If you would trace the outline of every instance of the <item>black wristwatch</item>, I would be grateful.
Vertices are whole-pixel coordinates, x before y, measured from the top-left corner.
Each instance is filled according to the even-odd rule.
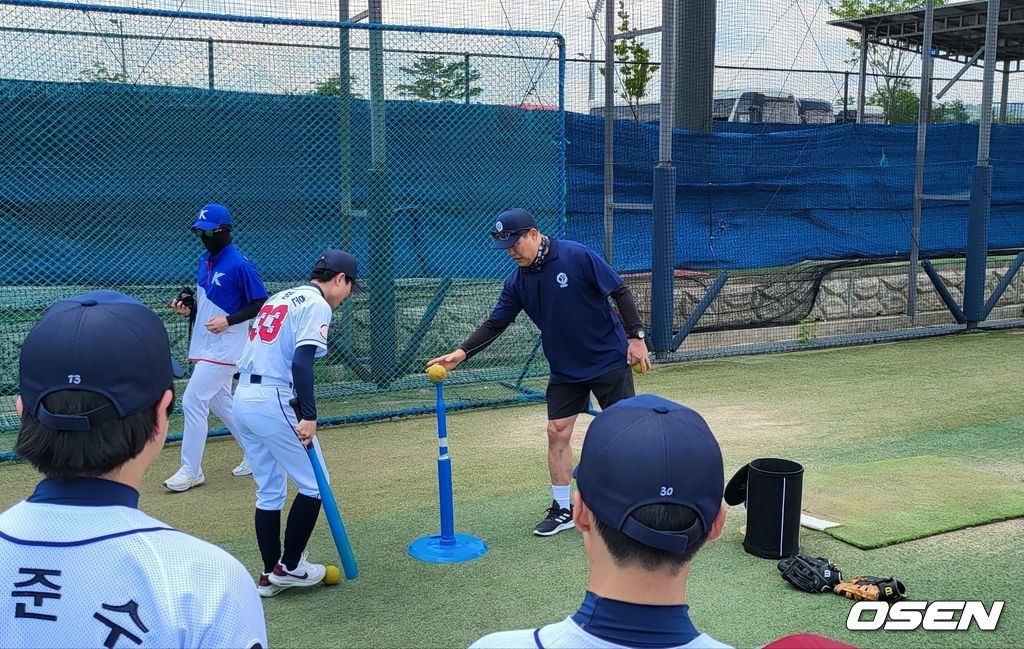
[[[643,340],[645,339],[646,333],[645,329],[642,327],[640,327],[629,337],[632,338]]]

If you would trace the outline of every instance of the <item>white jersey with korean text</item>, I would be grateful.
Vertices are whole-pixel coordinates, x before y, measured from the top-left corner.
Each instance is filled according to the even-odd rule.
[[[264,612],[252,579],[241,564],[224,550],[174,529],[136,509],[124,506],[76,506],[22,501],[0,515],[0,648],[49,647],[163,648],[180,647],[234,647],[250,649],[267,646]]]
[[[253,374],[288,382],[292,380],[292,365],[295,349],[304,345],[314,345],[317,349],[314,357],[318,358],[326,354],[328,331],[333,311],[318,287],[308,284],[280,292],[270,297],[254,320],[236,367],[240,374]]]

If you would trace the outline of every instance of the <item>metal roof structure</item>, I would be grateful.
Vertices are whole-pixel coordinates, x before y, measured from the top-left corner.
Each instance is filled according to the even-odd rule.
[[[937,52],[937,57],[963,63],[968,61],[984,46],[988,1],[984,0],[938,5],[934,10],[932,44]],[[861,33],[866,30],[867,42],[915,52],[921,51],[924,34],[924,7],[913,11],[866,16],[850,19],[832,20],[829,24]],[[1024,60],[1024,0],[1001,0],[998,21],[997,61],[1018,62]]]

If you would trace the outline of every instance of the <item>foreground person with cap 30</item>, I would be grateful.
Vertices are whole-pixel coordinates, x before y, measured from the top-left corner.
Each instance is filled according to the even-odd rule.
[[[167,526],[137,509],[142,477],[163,448],[173,401],[172,379],[182,373],[171,357],[167,332],[156,314],[134,299],[113,291],[98,291],[56,302],[24,339],[19,365],[21,426],[14,450],[45,475],[31,496],[0,515],[0,587],[4,601],[4,618],[0,625],[0,647],[266,647],[267,638],[261,601],[243,566],[225,551]]]
[[[331,249],[316,261],[307,284],[274,294],[260,310],[238,362],[239,382],[234,395],[234,412],[242,445],[251,461],[256,488],[255,532],[264,567],[257,588],[260,595],[268,598],[287,588],[312,586],[322,581],[326,566],[308,562],[305,549],[320,513],[321,497],[312,464],[303,444],[311,440],[326,475],[327,470],[316,435],[317,412],[314,391],[314,359],[326,354],[329,327],[333,312],[358,286],[356,260],[347,252]],[[288,517],[282,554],[281,533],[281,514],[287,494],[287,478],[293,479],[298,489]],[[289,401],[297,396],[301,418],[298,422]]]
[[[505,250],[518,266],[506,280],[490,317],[457,350],[427,362],[427,368],[440,363],[448,372],[490,345],[524,310],[541,332],[543,349],[550,366],[550,378],[546,393],[547,413],[548,464],[553,500],[544,519],[533,529],[536,536],[551,536],[573,526],[570,498],[572,459],[571,438],[578,414],[587,412],[589,396],[592,392],[603,409],[635,394],[631,366],[636,363],[639,372],[650,368],[644,329],[632,293],[619,275],[596,253],[575,241],[552,239],[542,234],[530,212],[516,208],[500,213],[491,234],[492,248]],[[609,297],[615,301],[623,321],[611,309]]]
[[[586,647],[709,648],[728,647],[696,629],[688,617],[686,587],[692,558],[704,543],[720,536],[725,520],[723,462],[718,444],[702,417],[691,409],[654,395],[642,395],[621,401],[600,413],[590,425],[575,474],[578,488],[574,496],[574,520],[581,533],[589,567],[588,589],[580,609],[565,620],[536,629],[493,633],[478,640],[472,648],[555,648]]]

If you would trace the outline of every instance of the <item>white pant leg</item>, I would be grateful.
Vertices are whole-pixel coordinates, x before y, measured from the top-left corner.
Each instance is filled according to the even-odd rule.
[[[294,438],[294,432],[281,415],[277,395],[277,387],[239,384],[234,395],[234,415],[242,447],[250,461],[256,487],[256,508],[270,511],[282,510],[287,496],[287,475],[285,467],[280,464],[267,444],[267,440],[290,435]]]
[[[181,445],[181,466],[194,476],[201,471],[201,462],[209,429],[208,420],[211,402],[225,391],[230,395],[231,380],[235,371],[234,366],[224,365],[200,361],[196,362],[182,399],[182,407],[184,418],[184,427]]]
[[[209,402],[210,411],[223,422],[232,436],[243,450],[242,443],[237,433],[237,429],[233,414],[233,398],[231,390],[232,380],[235,368],[231,368],[232,372],[227,381],[223,383]]]

